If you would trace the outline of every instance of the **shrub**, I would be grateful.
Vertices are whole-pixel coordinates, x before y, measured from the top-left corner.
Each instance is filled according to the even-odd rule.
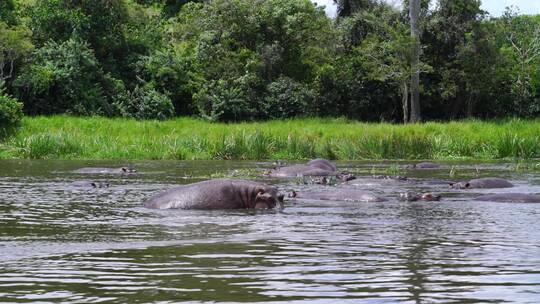
[[[19,90],[19,97],[25,101],[25,112],[32,114],[45,114],[66,113],[78,115],[111,115],[112,109],[103,91],[102,83],[105,77],[93,52],[89,47],[88,43],[76,38],[72,38],[62,43],[49,42],[35,52],[35,61],[26,68],[16,80],[15,85]]]
[[[194,95],[194,101],[198,108],[200,115],[204,118],[213,121],[229,121],[250,120],[253,116],[255,112],[254,105],[249,103],[249,96],[243,85],[237,81],[233,81],[221,79],[215,81],[211,81],[204,85],[202,89]]]
[[[263,109],[265,118],[270,118],[274,119],[279,118],[287,118],[307,115],[311,113],[308,107],[312,106],[314,98],[314,92],[309,89],[305,86],[288,77],[283,76],[274,82],[270,83],[267,87],[267,94],[264,100]]]
[[[2,87],[0,82],[0,130],[4,129],[8,129],[12,127],[17,125],[21,120],[23,115],[22,110],[23,105],[14,98],[5,93]]]
[[[130,117],[138,119],[158,119],[163,120],[172,117],[174,114],[174,108],[170,99],[165,95],[152,88],[141,87],[137,87],[131,92],[126,93],[124,97],[119,97],[115,104],[115,105],[122,116],[126,117]]]

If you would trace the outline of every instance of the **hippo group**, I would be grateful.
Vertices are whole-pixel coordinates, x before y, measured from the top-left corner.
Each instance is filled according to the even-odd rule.
[[[365,203],[375,203],[387,201],[389,197],[372,192],[373,189],[396,188],[411,186],[440,187],[445,184],[456,190],[477,189],[492,189],[513,187],[512,183],[504,179],[493,177],[476,178],[467,181],[453,182],[435,179],[422,179],[399,176],[374,175],[357,179],[354,175],[344,172],[340,172],[335,164],[325,159],[314,159],[304,164],[288,165],[279,162],[276,167],[263,173],[264,178],[281,178],[308,177],[312,180],[312,184],[320,184],[314,188],[290,190],[287,199],[296,202],[306,200],[335,201]],[[277,207],[283,208],[284,196],[277,187],[254,181],[227,179],[213,179],[174,187],[151,197],[144,202],[144,207],[154,209],[195,209],[204,210],[227,209],[273,209]],[[500,193],[476,196],[475,200],[480,201],[528,203],[540,203],[540,195],[520,193]],[[72,172],[79,174],[95,174],[130,175],[138,172],[132,165],[122,167],[87,167],[78,169]],[[441,200],[441,195],[430,192],[404,191],[398,193],[394,198],[401,201],[412,202],[418,201],[431,202]],[[82,180],[73,182],[69,185],[78,188],[109,188],[109,182]],[[429,162],[422,162],[412,165],[406,166],[405,169],[416,170],[439,169],[440,165]],[[338,185],[328,186],[331,178],[339,181]]]

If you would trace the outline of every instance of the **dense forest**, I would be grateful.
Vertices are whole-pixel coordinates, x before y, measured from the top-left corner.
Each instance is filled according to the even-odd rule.
[[[22,113],[30,115],[66,114],[134,117],[140,119],[163,119],[175,116],[198,116],[213,121],[261,120],[302,116],[343,117],[367,121],[408,122],[411,70],[411,36],[407,0],[401,9],[376,0],[337,0],[338,15],[335,19],[326,16],[323,8],[307,0],[216,0],[208,1],[162,0],[0,0],[0,126],[15,123]],[[438,0],[436,4],[422,0],[420,14],[420,106],[423,120],[446,120],[464,118],[537,117],[540,111],[540,16],[520,15],[516,8],[508,9],[503,16],[494,19],[480,9],[481,0]]]

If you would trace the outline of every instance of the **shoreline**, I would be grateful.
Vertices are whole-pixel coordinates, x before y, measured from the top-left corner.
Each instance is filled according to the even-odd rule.
[[[0,159],[60,159],[105,160],[271,160],[279,159],[298,160],[322,157],[335,160],[408,160],[425,159],[442,160],[465,159],[490,160],[509,159],[531,159],[540,158],[540,120],[528,120],[514,119],[502,121],[488,121],[472,120],[401,125],[384,123],[368,123],[338,119],[305,118],[259,122],[225,123],[213,123],[193,118],[182,117],[165,121],[141,121],[122,118],[60,116],[25,117],[16,133],[0,143]]]

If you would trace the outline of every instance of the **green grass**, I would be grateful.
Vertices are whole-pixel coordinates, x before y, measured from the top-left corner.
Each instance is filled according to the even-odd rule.
[[[489,122],[473,120],[456,122],[397,125],[381,123],[363,123],[338,119],[300,119],[250,123],[227,124],[213,123],[191,118],[182,118],[166,121],[141,121],[117,118],[51,116],[47,117],[24,117],[20,131],[0,143],[0,158],[65,159],[211,159],[306,159],[318,157],[348,160],[375,159],[489,159],[518,158],[525,159],[540,158],[540,120],[521,120],[517,119],[495,122]]]

